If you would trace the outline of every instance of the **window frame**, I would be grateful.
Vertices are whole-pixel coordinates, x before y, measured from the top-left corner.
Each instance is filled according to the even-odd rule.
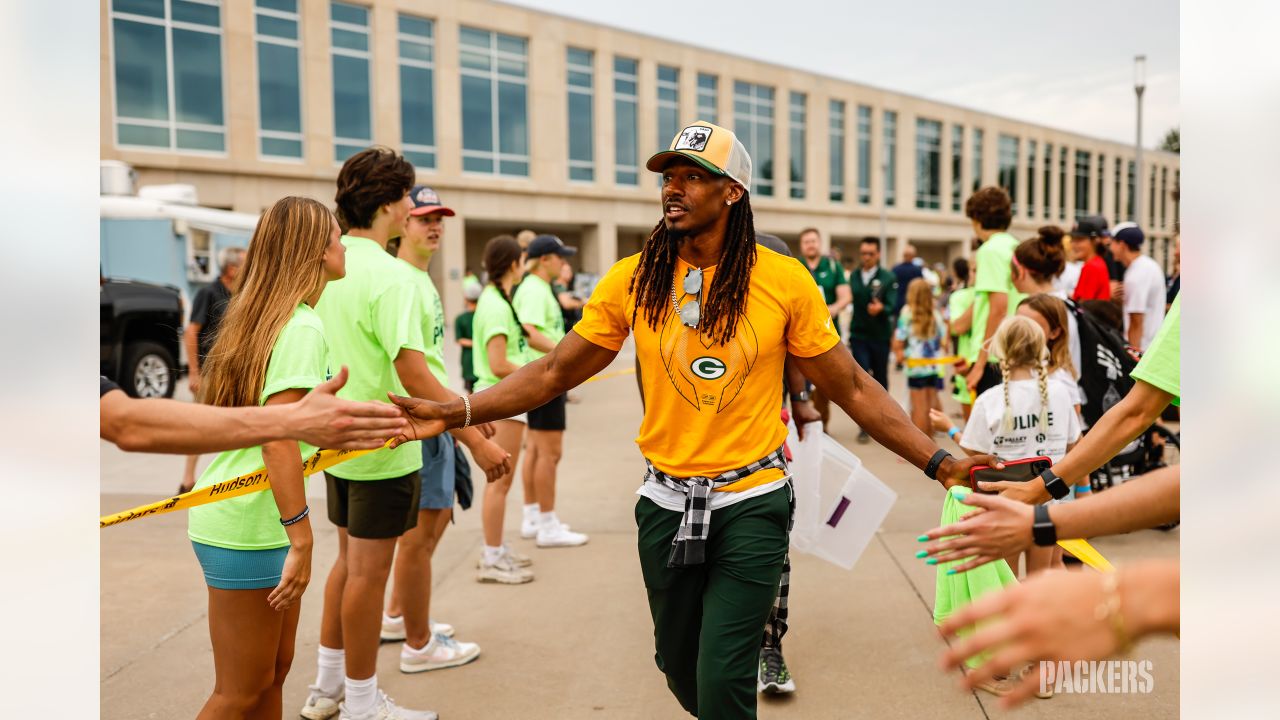
[[[525,146],[531,149],[533,132],[529,107],[529,50],[530,38],[472,26],[460,24],[458,48],[459,56],[459,84],[464,76],[477,77],[489,81],[492,143],[492,151],[469,150],[465,146],[465,141],[459,145],[463,175],[477,177],[495,177],[528,180],[532,175],[531,153],[521,155],[501,152],[501,109],[499,103],[499,82],[510,82],[523,85],[525,90],[525,105],[524,109],[526,133]],[[488,55],[490,70],[480,70],[465,67],[460,59],[463,52],[481,53],[481,49],[461,42],[462,30],[490,35],[489,47],[482,49]],[[519,40],[524,44],[524,54],[520,55],[499,49],[499,36]],[[524,77],[503,73],[498,68],[501,59],[518,61],[524,65]],[[493,172],[466,169],[467,158],[478,158],[492,161]],[[502,173],[502,162],[524,163],[528,171],[524,174]],[[464,105],[460,93],[458,111],[463,112]]]
[[[436,32],[437,24],[435,18],[428,17],[398,10],[396,16],[397,80],[400,84],[401,150],[406,157],[411,153],[430,154],[432,161],[429,165],[413,162],[415,171],[421,169],[436,171],[439,166],[439,149],[436,119],[438,106],[436,102],[437,78],[435,59],[437,55]],[[405,95],[401,72],[405,66],[427,71],[431,77],[431,96],[428,100],[431,110],[431,120],[433,145],[424,145],[406,142],[404,136]],[[431,60],[427,61],[404,57],[400,48],[401,42],[410,42],[429,47]],[[430,29],[430,36],[424,36],[402,32],[400,25],[400,19],[405,17],[427,23]]]
[[[302,17],[302,0],[298,0],[293,13],[260,6],[258,0],[254,0],[253,11],[253,30],[252,35],[254,44],[253,63],[258,95],[255,111],[256,150],[258,159],[267,162],[279,162],[295,164],[305,164],[307,151],[306,134],[306,81],[304,75],[305,66],[302,49],[303,22]],[[295,49],[298,68],[299,133],[263,130],[262,123],[261,69],[258,50],[259,43],[272,44]],[[293,40],[270,35],[261,35],[258,31],[258,19],[259,15],[292,21],[297,24],[298,38]],[[295,156],[269,154],[263,151],[263,139],[275,139],[299,142],[300,154]]]
[[[588,185],[597,182],[595,170],[595,118],[594,106],[595,100],[595,69],[596,51],[567,44],[565,53],[566,71],[566,114],[570,114],[570,100],[573,95],[581,95],[586,97],[591,111],[591,130],[588,146],[590,158],[586,160],[572,158],[573,148],[571,137],[567,137],[568,159],[566,177],[570,183]],[[569,82],[569,74],[575,72],[587,74],[590,85],[585,89]],[[575,62],[572,56],[574,51],[588,54],[588,64],[584,65]],[[573,169],[587,170],[591,177],[587,179],[573,178]],[[566,121],[566,134],[570,133],[571,123]]]

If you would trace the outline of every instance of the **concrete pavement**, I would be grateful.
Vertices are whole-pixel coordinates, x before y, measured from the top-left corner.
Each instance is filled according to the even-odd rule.
[[[432,616],[456,625],[460,639],[481,644],[481,659],[468,666],[411,676],[398,672],[398,643],[382,646],[378,681],[401,705],[437,710],[443,718],[649,719],[685,717],[653,663],[652,630],[635,551],[633,509],[644,464],[632,441],[641,416],[633,377],[624,376],[582,386],[580,403],[571,404],[559,489],[559,515],[592,539],[582,548],[540,550],[518,536],[520,482],[508,502],[508,542],[535,558],[536,582],[523,586],[480,585],[473,578],[481,540],[478,502],[448,530],[436,555]],[[782,699],[761,699],[760,718],[943,718],[972,719],[1003,715],[990,695],[960,692],[955,674],[940,673],[935,664],[942,645],[932,623],[935,571],[914,558],[917,534],[937,523],[943,495],[939,487],[880,447],[853,443],[857,427],[841,414],[828,429],[900,495],[883,527],[853,570],[846,571],[807,555],[793,556],[791,627],[784,646],[799,692]],[[203,580],[185,534],[186,515],[174,513],[106,529],[101,534],[101,717],[115,720],[194,717],[213,685]],[[1153,661],[1154,691],[1146,695],[1062,695],[1014,711],[1027,718],[1176,717],[1178,710],[1178,642],[1158,639],[1140,644],[1130,657]],[[285,687],[285,717],[294,717],[314,676],[322,584],[336,552],[336,532],[323,516],[323,481],[318,475],[310,487],[316,535],[312,583],[305,596],[294,668]],[[126,454],[102,444],[102,512],[115,511],[163,497],[177,486],[183,458]],[[1094,543],[1112,562],[1178,554],[1178,530],[1166,533],[1149,530]],[[630,356],[621,356],[612,369],[631,367]]]

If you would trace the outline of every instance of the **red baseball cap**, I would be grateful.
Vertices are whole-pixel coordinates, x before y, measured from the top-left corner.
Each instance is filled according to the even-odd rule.
[[[443,205],[437,192],[431,188],[424,185],[417,185],[409,192],[414,205],[409,214],[418,216],[438,212],[445,216],[455,216],[455,211]]]

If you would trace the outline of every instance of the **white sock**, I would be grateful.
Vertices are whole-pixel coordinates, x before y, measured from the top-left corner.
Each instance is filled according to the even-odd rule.
[[[347,715],[361,716],[372,711],[376,703],[377,689],[376,675],[364,680],[356,680],[349,677],[345,678],[345,703]]]
[[[383,623],[402,624],[403,622],[403,616],[392,616],[385,613],[383,615]]]
[[[336,696],[341,688],[345,674],[345,649],[334,649],[325,647],[321,645],[318,649],[318,673],[315,685],[327,696]]]
[[[527,503],[523,505],[523,513],[525,518],[531,519],[538,515],[541,507],[536,503]]]
[[[558,518],[555,512],[551,511],[552,512],[541,512],[539,516],[539,522],[542,527],[553,528],[559,524]]]
[[[503,546],[493,547],[485,545],[483,549],[483,560],[486,565],[493,565],[503,556]]]

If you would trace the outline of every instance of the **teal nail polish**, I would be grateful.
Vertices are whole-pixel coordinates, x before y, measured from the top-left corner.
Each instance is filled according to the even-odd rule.
[[[921,535],[916,538],[918,542],[925,542],[929,540],[928,536],[926,535]]]
[[[926,564],[931,565],[936,565],[938,561],[936,558],[928,558],[930,559],[926,560]]]
[[[953,568],[952,569],[948,569],[946,573],[948,575],[952,575],[956,574],[957,571]]]
[[[925,550],[920,550],[922,551],[918,551],[915,555],[916,558],[923,558],[927,556],[929,551]]]

